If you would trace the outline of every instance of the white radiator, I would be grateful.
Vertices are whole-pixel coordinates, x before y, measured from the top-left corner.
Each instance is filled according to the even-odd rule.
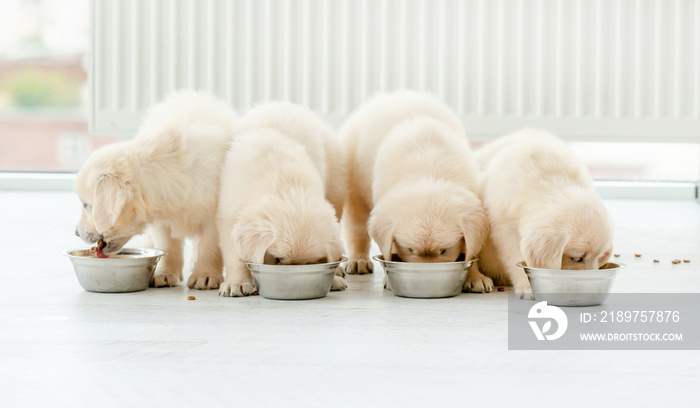
[[[276,99],[293,101],[314,109],[334,125],[339,125],[349,113],[374,92],[405,88],[430,91],[451,105],[463,119],[470,139],[488,139],[523,126],[543,127],[573,140],[659,141],[700,142],[700,0],[142,0],[93,0],[91,80],[91,132],[102,134],[132,134],[149,106],[171,91],[180,88],[211,89],[242,112],[256,103]]]

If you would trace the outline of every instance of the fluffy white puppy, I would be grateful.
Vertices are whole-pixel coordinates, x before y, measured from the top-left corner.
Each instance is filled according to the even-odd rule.
[[[406,91],[377,95],[358,109],[348,120],[341,132],[347,158],[349,196],[345,210],[344,227],[349,250],[349,259],[345,266],[347,273],[367,273],[372,271],[372,264],[368,257],[371,236],[377,243],[385,259],[397,258],[406,262],[451,262],[463,255],[470,259],[478,254],[487,235],[488,222],[477,195],[477,168],[460,122],[450,108],[428,95]],[[470,270],[465,289],[480,292],[492,291],[492,280],[479,273],[476,263]]]
[[[339,222],[346,195],[344,170],[340,147],[335,135],[309,110],[290,103],[272,103],[255,108],[242,119],[239,133],[228,154],[222,177],[218,217],[220,229],[220,243],[226,269],[226,278],[218,293],[223,296],[247,296],[256,290],[251,276],[243,261],[270,264],[307,264],[339,261],[344,251],[341,239]],[[331,290],[342,290],[347,287],[341,276],[336,276]],[[343,275],[340,267],[337,274]]]
[[[75,233],[90,244],[103,239],[105,243],[104,253],[111,254],[120,250],[127,241],[150,227],[146,245],[165,250],[168,254],[161,259],[153,276],[151,285],[158,287],[175,285],[183,279],[183,247],[186,236],[196,238],[194,270],[188,281],[188,287],[199,289],[216,289],[223,280],[223,266],[219,248],[216,218],[220,175],[226,153],[235,129],[236,114],[229,106],[209,94],[192,91],[182,91],[172,95],[151,109],[132,140],[99,148],[90,156],[77,175],[74,188],[82,203],[83,211]]]
[[[482,170],[480,195],[490,221],[490,236],[479,257],[481,270],[498,282],[511,282],[517,295],[532,297],[532,292],[526,273],[515,264],[524,259],[529,266],[551,269],[597,269],[608,261],[612,252],[613,226],[608,212],[594,189],[587,169],[569,150],[563,141],[549,133],[526,129],[501,138],[479,150],[475,155]]]

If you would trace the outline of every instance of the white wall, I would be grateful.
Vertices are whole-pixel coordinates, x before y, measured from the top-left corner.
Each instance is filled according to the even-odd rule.
[[[211,89],[243,112],[255,103],[272,99],[291,100],[311,107],[336,125],[373,92],[401,88],[432,91],[454,107],[464,120],[471,140],[488,139],[523,126],[543,127],[574,140],[699,142],[700,132],[700,2],[689,0],[229,0],[93,0],[91,131],[106,134],[132,134],[148,106],[178,87]]]

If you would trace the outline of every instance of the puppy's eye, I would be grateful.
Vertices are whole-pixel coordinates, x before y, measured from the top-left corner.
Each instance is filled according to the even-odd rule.
[[[274,263],[276,264],[280,264],[281,262],[281,258],[277,257],[274,258]]]
[[[440,255],[444,255],[447,251],[446,249],[441,249],[439,252]]]
[[[570,259],[575,262],[582,262],[584,258],[582,257],[571,257]]]
[[[415,254],[417,252],[412,248],[408,248],[408,250],[411,254]]]

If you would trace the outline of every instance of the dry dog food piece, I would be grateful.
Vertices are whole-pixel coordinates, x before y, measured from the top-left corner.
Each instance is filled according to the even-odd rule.
[[[497,291],[501,292],[505,291],[505,288],[503,287],[499,287],[498,286]]]
[[[260,294],[258,293],[260,292],[256,291],[252,293],[251,292],[251,296],[257,296]]]
[[[690,260],[688,259],[683,260],[684,263],[690,263]]]
[[[653,261],[654,263],[658,263],[661,262],[657,259],[654,259]]]
[[[103,240],[99,240],[96,247],[93,247],[89,250],[93,253],[95,253],[96,258],[109,258],[109,255],[107,255],[102,252],[102,248],[104,248],[105,244]]]
[[[194,296],[188,296],[187,299],[190,300],[196,300],[196,297]]]
[[[673,264],[677,264],[681,263],[681,261],[677,259],[672,261]]]
[[[635,252],[635,257],[640,257],[643,255],[639,254],[636,254]]]
[[[614,257],[620,257],[620,254],[614,254]]]
[[[104,248],[106,244],[105,243],[103,240],[99,240],[97,244],[97,248],[96,255],[98,258],[109,258],[109,256],[103,253],[102,249]]]

